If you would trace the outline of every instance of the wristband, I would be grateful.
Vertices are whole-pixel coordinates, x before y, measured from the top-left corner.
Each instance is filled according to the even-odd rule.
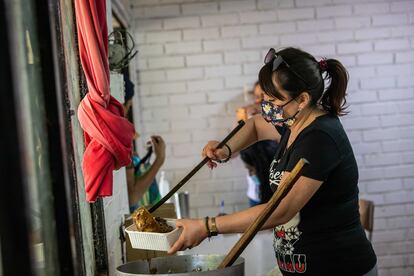
[[[224,144],[224,148],[225,147],[228,149],[229,153],[229,154],[226,159],[222,160],[215,160],[219,163],[225,163],[229,161],[231,157],[232,153],[231,148],[226,144]]]
[[[210,232],[211,236],[217,236],[218,234],[218,230],[216,224],[215,217],[212,217],[211,220],[211,228]]]
[[[211,234],[208,223],[209,219],[209,218],[207,215],[204,219],[205,221],[205,225],[208,237],[209,239],[211,236]]]

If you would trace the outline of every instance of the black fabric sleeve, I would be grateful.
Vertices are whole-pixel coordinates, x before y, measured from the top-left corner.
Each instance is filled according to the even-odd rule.
[[[298,140],[292,145],[294,146],[291,151],[286,169],[288,172],[292,171],[297,162],[303,157],[311,163],[305,167],[302,175],[319,181],[325,181],[332,170],[340,163],[341,157],[337,146],[334,140],[326,133],[317,129],[305,133],[303,137],[298,137]]]

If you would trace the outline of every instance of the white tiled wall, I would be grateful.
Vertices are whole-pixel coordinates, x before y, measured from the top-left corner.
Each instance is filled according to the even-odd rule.
[[[350,74],[348,97],[351,113],[342,119],[354,148],[360,170],[360,185],[361,197],[374,200],[376,204],[374,246],[379,257],[380,275],[414,275],[414,43],[414,1],[354,0],[247,0],[235,1],[155,0],[132,0],[132,15],[135,27],[134,37],[140,51],[136,59],[138,95],[135,99],[137,128],[141,131],[143,141],[152,133],[162,134],[168,145],[165,169],[171,182],[175,183],[201,160],[199,154],[204,143],[210,139],[221,139],[233,127],[236,108],[243,104],[243,85],[252,85],[262,64],[263,57],[269,47],[297,46],[316,55],[337,58],[345,64]],[[245,187],[245,172],[240,161],[234,161],[214,171],[203,169],[184,187],[191,192],[192,216],[213,215],[218,212],[218,204],[224,198],[227,211],[234,211],[246,206]]]

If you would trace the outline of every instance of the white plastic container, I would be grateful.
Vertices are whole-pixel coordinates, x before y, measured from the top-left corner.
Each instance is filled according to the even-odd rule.
[[[176,228],[175,219],[166,219],[168,225],[172,226],[175,229],[170,232],[166,233],[161,233],[145,232],[137,231],[134,223],[125,229],[128,234],[130,239],[132,248],[140,249],[153,250],[164,251],[168,251],[172,246],[178,239],[182,231],[182,228]]]

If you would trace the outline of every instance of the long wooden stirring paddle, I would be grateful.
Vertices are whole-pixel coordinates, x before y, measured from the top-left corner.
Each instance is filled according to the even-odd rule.
[[[294,184],[298,179],[300,177],[303,170],[304,166],[310,164],[305,158],[301,158],[287,178],[281,183],[276,191],[268,202],[266,207],[262,212],[256,219],[246,230],[242,236],[226,256],[221,263],[218,268],[224,268],[232,265],[234,262],[240,255],[273,212],[283,199],[288,193],[291,189]]]
[[[207,157],[206,157],[181,180],[176,186],[172,188],[170,192],[162,198],[154,205],[149,209],[149,212],[152,213],[170,198],[176,192],[202,167],[211,159]],[[238,125],[221,141],[217,147],[218,148],[222,148],[240,129],[244,126],[245,122],[243,120],[239,120],[241,121],[238,121]]]

